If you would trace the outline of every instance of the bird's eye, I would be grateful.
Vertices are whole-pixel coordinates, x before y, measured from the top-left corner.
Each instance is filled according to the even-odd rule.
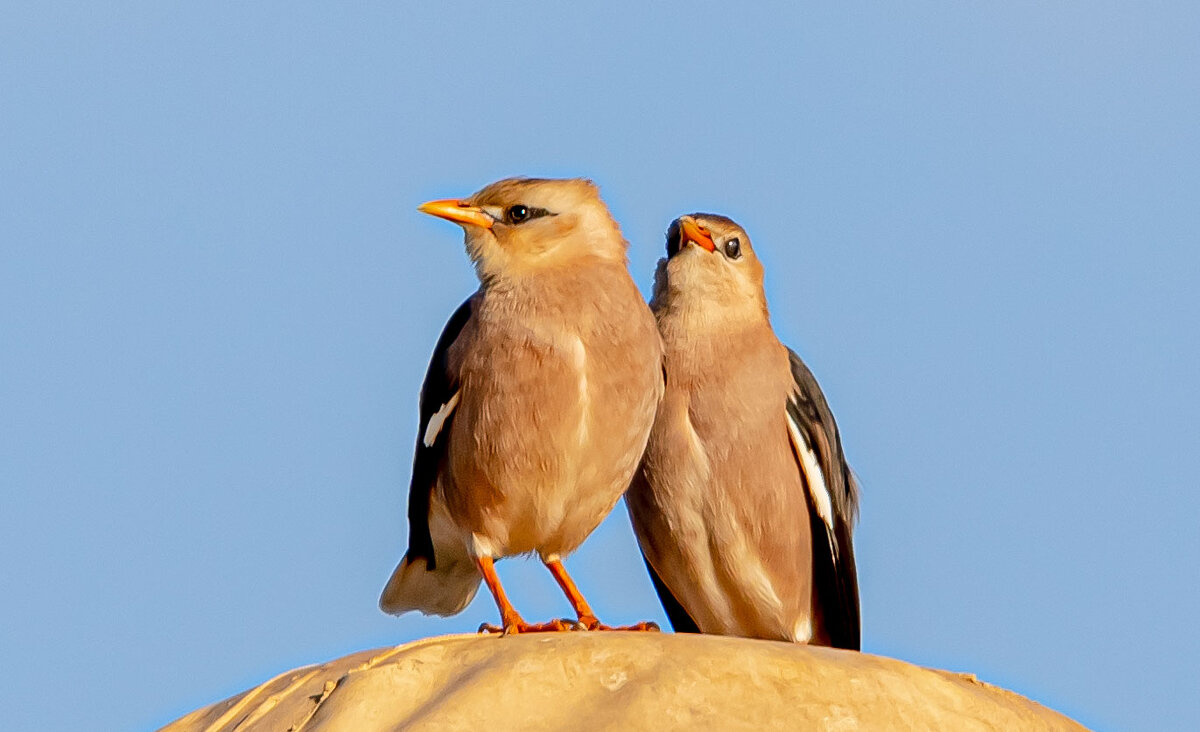
[[[740,242],[738,238],[732,238],[725,243],[724,250],[726,256],[731,259],[738,259],[741,255]]]
[[[506,217],[510,224],[518,224],[528,219],[530,214],[529,210],[526,206],[518,204],[507,208]]]

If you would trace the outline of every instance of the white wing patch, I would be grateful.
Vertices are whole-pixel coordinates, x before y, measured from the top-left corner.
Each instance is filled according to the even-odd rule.
[[[459,401],[460,393],[456,391],[453,396],[436,411],[431,417],[427,425],[422,441],[425,447],[432,447],[436,441],[447,419],[451,416]]]
[[[819,516],[826,525],[830,538],[830,544],[836,558],[836,544],[832,541],[833,531],[833,520],[832,501],[817,458],[790,412],[787,416],[789,433],[800,460],[806,483],[812,496],[814,505]]]
[[[792,641],[796,643],[807,644],[812,640],[813,632],[813,621],[811,615],[807,615],[796,621],[792,630]]]

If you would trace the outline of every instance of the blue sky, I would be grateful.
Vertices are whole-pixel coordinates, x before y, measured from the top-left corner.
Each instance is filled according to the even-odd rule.
[[[0,544],[0,655],[10,672],[0,697],[13,729],[149,729],[294,666],[438,633],[470,631],[496,614],[486,596],[453,619],[382,616],[375,598],[405,543],[404,506],[419,384],[442,323],[475,285],[456,228],[415,212],[420,201],[465,194],[505,175],[584,175],[597,180],[631,243],[631,269],[645,292],[670,219],[694,209],[726,213],[745,225],[766,262],[774,325],[822,380],[865,492],[857,541],[867,651],[976,674],[1057,708],[1098,729],[1193,729],[1200,719],[1197,562],[1200,558],[1200,386],[1200,137],[1200,7],[1193,3],[773,4],[730,10],[727,4],[454,4],[273,4],[9,3],[0,13]],[[567,565],[608,622],[663,619],[620,508]],[[568,612],[551,579],[537,564],[513,559],[499,566],[516,604],[533,620]]]

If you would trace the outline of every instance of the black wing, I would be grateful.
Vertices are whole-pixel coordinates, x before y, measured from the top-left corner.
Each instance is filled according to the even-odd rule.
[[[459,398],[457,375],[450,372],[448,360],[448,350],[459,336],[471,315],[471,300],[467,299],[453,314],[444,329],[437,343],[423,384],[419,402],[420,418],[408,501],[409,539],[406,560],[425,559],[427,570],[434,571],[436,561],[429,526],[430,501],[447,449],[449,430]]]
[[[697,623],[691,617],[664,582],[650,563],[643,552],[642,557],[651,578],[655,590],[672,626],[673,631],[677,633],[700,633]]]
[[[789,350],[794,387],[787,401],[787,412],[797,459],[805,479],[813,546],[813,587],[819,619],[834,647],[859,650],[861,646],[860,610],[855,560],[853,555],[852,532],[858,509],[858,493],[857,484],[844,456],[836,423],[815,378],[799,357]]]

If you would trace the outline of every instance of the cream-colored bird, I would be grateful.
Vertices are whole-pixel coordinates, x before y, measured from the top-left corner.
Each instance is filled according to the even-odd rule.
[[[837,427],[816,380],[800,359],[778,340],[771,327],[763,286],[763,268],[744,230],[723,215],[695,214],[677,219],[668,230],[667,258],[658,265],[652,307],[664,341],[667,387],[641,468],[627,495],[627,505],[653,581],[675,630],[752,637],[857,649],[860,645],[859,601],[851,535],[858,502],[856,482],[845,460]]]
[[[628,485],[644,449],[663,390],[662,347],[654,320],[627,269],[627,244],[593,183],[586,180],[505,179],[486,187],[467,199],[426,202],[420,210],[463,225],[467,251],[482,285],[452,316],[436,347],[421,393],[419,430],[409,498],[409,548],[381,595],[380,608],[393,614],[417,609],[428,614],[453,615],[465,608],[484,579],[500,609],[501,625],[480,628],[508,633],[569,629],[562,620],[535,625],[525,622],[506,597],[492,563],[497,558],[537,552],[569,599],[583,629],[603,628],[563,567],[560,559],[575,550],[611,510]]]

